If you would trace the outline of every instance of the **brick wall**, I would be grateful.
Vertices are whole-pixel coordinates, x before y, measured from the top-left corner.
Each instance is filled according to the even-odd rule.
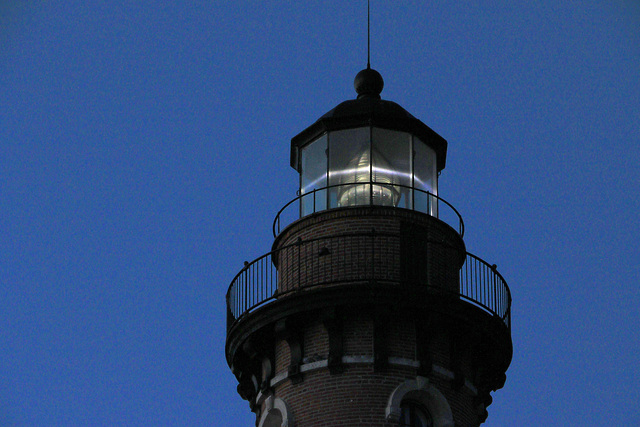
[[[285,401],[294,415],[297,427],[362,426],[387,426],[385,419],[385,408],[390,395],[399,384],[415,376],[411,369],[391,369],[383,374],[374,372],[372,365],[348,365],[342,374],[332,375],[326,370],[320,370],[306,376],[302,383],[294,385],[288,380],[276,389],[276,395]]]
[[[372,280],[432,287],[456,294],[459,289],[458,276],[465,254],[464,243],[457,233],[446,224],[430,216],[416,212],[382,207],[361,207],[328,211],[306,217],[292,224],[279,235],[273,247],[280,250],[274,257],[279,274],[279,293],[285,293],[314,286],[331,286],[336,284]]]
[[[339,319],[343,369],[329,372],[330,337],[320,313],[310,312],[295,318],[294,327],[302,333],[302,374],[293,381],[286,377],[292,362],[288,341],[278,337],[275,342],[275,380],[271,393],[285,401],[298,427],[351,426],[369,426],[392,427],[386,420],[385,410],[391,393],[402,383],[425,373],[420,368],[420,354],[429,353],[429,362],[440,367],[440,371],[428,369],[429,382],[444,394],[451,408],[457,426],[478,426],[481,418],[473,391],[460,385],[452,372],[463,373],[468,383],[473,381],[474,371],[470,352],[457,347],[458,357],[452,357],[451,337],[446,327],[432,326],[426,350],[420,351],[418,344],[426,342],[416,337],[425,327],[422,323],[427,316],[422,311],[398,312],[398,308],[383,301],[381,307],[370,307],[353,300],[340,302]],[[425,286],[458,294],[458,271],[464,259],[464,243],[456,231],[435,218],[415,212],[383,207],[360,207],[327,211],[306,217],[292,224],[279,235],[274,243],[274,249],[283,248],[274,258],[279,274],[279,291],[281,295],[312,287],[319,289],[357,283],[365,281],[373,286],[379,282],[400,286]],[[384,358],[390,362],[385,366],[375,368],[377,333],[379,308],[384,308]],[[327,238],[342,234],[340,239]]]
[[[386,419],[385,411],[389,398],[396,387],[407,380],[415,379],[418,374],[418,366],[401,366],[391,363],[386,369],[376,372],[372,361],[374,353],[374,320],[371,314],[361,313],[354,309],[343,317],[344,328],[342,338],[345,358],[362,362],[346,363],[341,373],[331,375],[326,365],[303,373],[302,381],[295,384],[288,379],[276,384],[273,391],[275,396],[285,401],[294,417],[297,427],[349,426],[393,426]],[[453,413],[456,426],[478,426],[480,418],[474,393],[465,387],[455,387],[453,377],[444,377],[441,371],[434,371],[429,376],[429,382],[445,395]],[[408,363],[416,363],[416,347],[417,343],[415,321],[410,314],[405,313],[389,320],[386,326],[388,353],[389,358],[403,358]],[[328,334],[320,320],[309,316],[304,326],[304,353],[310,363],[326,359],[329,351]],[[429,345],[434,364],[445,369],[451,369],[450,342],[446,330],[436,330]],[[290,360],[286,341],[277,341],[276,346],[276,374],[287,372]],[[462,370],[469,373],[470,359],[463,356],[459,362]]]

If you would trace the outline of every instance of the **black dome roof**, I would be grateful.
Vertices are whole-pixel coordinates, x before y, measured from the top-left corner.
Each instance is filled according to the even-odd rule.
[[[375,93],[378,88],[382,91],[382,83],[374,87],[366,83],[362,83],[365,88],[359,94],[358,99],[350,100],[341,103],[321,117],[313,124],[291,139],[291,166],[299,170],[297,154],[298,150],[324,133],[330,131],[369,126],[407,132],[413,134],[435,151],[437,158],[437,170],[441,171],[445,167],[447,144],[446,140],[395,102],[380,99],[379,92]],[[370,70],[379,75],[375,70],[367,69],[360,72],[358,76],[365,71]],[[356,77],[355,87],[358,88],[358,77]]]

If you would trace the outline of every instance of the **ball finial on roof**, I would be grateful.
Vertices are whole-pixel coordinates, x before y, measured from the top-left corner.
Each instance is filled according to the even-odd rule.
[[[382,76],[374,69],[368,67],[357,74],[354,81],[354,86],[359,98],[367,96],[374,97],[379,99],[384,86],[384,82]]]

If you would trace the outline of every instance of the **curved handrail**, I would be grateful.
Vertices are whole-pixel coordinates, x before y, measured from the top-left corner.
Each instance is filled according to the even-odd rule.
[[[300,201],[298,215],[298,219],[317,212],[338,208],[342,206],[326,207],[327,203],[326,196],[319,209],[316,202],[316,194],[334,188],[345,186],[364,186],[368,185],[372,189],[376,186],[380,187],[405,189],[410,191],[411,199],[408,209],[424,213],[442,220],[457,230],[461,237],[464,237],[464,223],[460,214],[454,206],[442,198],[429,192],[414,187],[398,184],[393,184],[371,181],[348,183],[331,185],[320,188],[314,189],[308,193],[302,194],[291,200],[282,207],[275,216],[272,227],[274,238],[278,235],[283,227],[281,227],[281,220],[282,214],[296,202]],[[439,206],[440,202],[444,203],[457,218],[457,224],[453,224],[448,221],[444,221],[441,217]],[[426,209],[418,209],[416,206],[416,194],[423,195],[427,198]],[[313,208],[311,212],[302,213],[302,206],[304,199],[310,199],[311,197],[313,201]],[[368,203],[358,203],[349,206],[368,206],[375,205],[373,198],[373,190],[371,190],[368,199]],[[296,221],[294,220],[284,226]]]
[[[353,242],[346,242],[347,239],[358,239],[361,250],[377,250],[376,239],[380,237],[386,246],[391,238],[401,239],[398,234],[372,232],[344,234],[306,240],[281,247],[259,257],[242,268],[233,279],[226,294],[228,331],[246,315],[276,299],[301,290],[324,285],[355,281],[351,277],[338,279],[331,268],[346,257],[354,256]],[[465,253],[465,261],[459,272],[459,284],[458,297],[501,319],[510,330],[511,321],[511,294],[506,282],[497,270],[495,266],[470,253]],[[304,274],[305,268],[313,270],[313,280],[296,280],[294,285],[281,284],[281,276],[273,261],[287,260],[288,267]],[[375,270],[377,263],[368,262],[362,264],[361,271],[354,271],[352,275],[364,281],[376,278],[381,272]],[[323,263],[309,267],[309,254],[313,254],[316,259],[323,257]],[[343,239],[341,243],[334,243],[334,239]],[[367,241],[371,241],[371,247],[366,246]],[[392,282],[400,284],[400,279]],[[428,282],[423,286],[431,286]]]
[[[467,252],[465,261],[460,270],[460,297],[488,311],[493,314],[504,313],[500,317],[510,329],[510,310],[512,300],[510,290],[503,276],[498,272],[496,264],[490,265],[485,261],[477,256]],[[478,284],[480,282],[491,282],[491,289],[494,291],[487,294],[482,292],[485,287]]]

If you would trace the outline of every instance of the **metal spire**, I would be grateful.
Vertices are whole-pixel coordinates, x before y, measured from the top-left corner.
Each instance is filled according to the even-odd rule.
[[[370,0],[367,0],[367,69],[370,69]]]

